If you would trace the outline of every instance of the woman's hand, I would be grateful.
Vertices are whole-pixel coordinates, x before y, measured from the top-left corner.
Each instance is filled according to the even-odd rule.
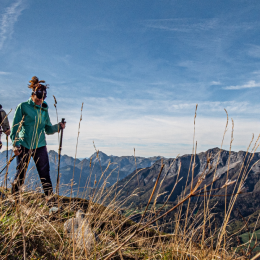
[[[62,123],[63,122],[58,123],[60,124],[60,128],[63,129],[65,129],[66,122]]]
[[[8,131],[7,129],[5,133],[8,137],[9,136],[11,131],[10,130],[9,128]]]
[[[13,149],[15,156],[16,156],[20,155],[22,151],[20,147],[18,148],[19,147],[14,147]]]

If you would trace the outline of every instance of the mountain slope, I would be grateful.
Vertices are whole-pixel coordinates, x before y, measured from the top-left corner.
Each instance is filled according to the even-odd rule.
[[[218,162],[217,169],[214,168],[209,171],[204,181],[202,182],[201,187],[208,185],[212,182],[214,172],[217,179],[213,186],[212,195],[222,195],[225,193],[225,189],[219,189],[225,184],[228,170],[228,179],[235,181],[233,185],[229,185],[227,189],[227,193],[232,193],[235,183],[239,181],[239,174],[241,170],[244,171],[250,154],[246,157],[246,152],[231,152],[229,162],[229,152],[224,150],[221,151],[219,159],[220,148],[214,148],[196,155],[195,158],[190,155],[184,155],[175,159],[174,158],[162,160],[163,164],[165,165],[159,181],[161,186],[160,193],[164,193],[166,194],[157,198],[157,202],[161,203],[165,200],[165,196],[171,192],[176,182],[179,167],[181,164],[179,175],[179,181],[170,198],[170,202],[174,202],[182,192],[187,182],[187,192],[191,189],[192,182],[191,182],[193,174],[193,187],[199,177],[206,168],[208,155],[212,157],[212,165],[214,165]],[[146,203],[148,198],[150,195],[153,188],[161,167],[161,161],[159,160],[150,167],[143,169],[135,176],[135,171],[119,182],[119,186],[126,186],[121,195],[125,197],[138,186],[139,190],[139,196],[138,200],[134,199],[130,200],[135,204],[140,203]],[[256,163],[251,170],[245,183],[245,189],[248,192],[253,192],[260,191],[260,162],[256,162],[260,159],[260,153],[256,153],[249,165],[248,170]],[[188,169],[192,168],[191,163],[191,159],[195,166],[193,171]],[[131,178],[132,180],[126,185],[126,184]],[[245,161],[244,167],[243,165],[244,159]]]

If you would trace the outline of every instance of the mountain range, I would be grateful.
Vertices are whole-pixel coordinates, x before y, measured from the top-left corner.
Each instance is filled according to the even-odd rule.
[[[109,156],[99,150],[93,154],[88,158],[82,160],[76,159],[67,155],[61,155],[60,164],[60,171],[61,175],[60,184],[64,187],[59,190],[64,193],[67,190],[66,185],[70,184],[72,179],[74,183],[73,189],[81,192],[85,191],[86,186],[91,187],[95,184],[102,185],[105,179],[107,178],[107,185],[112,185],[119,180],[124,178],[138,168],[144,168],[149,167],[154,164],[154,162],[162,158],[161,156],[155,156],[150,158],[129,156]],[[49,151],[50,173],[51,178],[54,188],[56,185],[57,174],[58,168],[58,153],[53,150]],[[33,160],[31,160],[28,168],[26,180],[27,185],[39,185],[40,181]],[[9,167],[8,174],[9,186],[14,178],[16,169],[16,160],[13,160]],[[0,169],[5,165],[6,159],[6,151],[3,151],[0,155]],[[9,150],[9,159],[12,154],[12,150]],[[1,176],[2,181],[5,171],[4,171]],[[102,179],[100,179],[102,175]]]
[[[177,158],[162,159],[157,161],[151,166],[140,170],[137,175],[135,171],[123,179],[118,182],[118,187],[122,188],[120,198],[121,200],[128,199],[125,205],[134,208],[141,208],[146,206],[153,189],[162,165],[164,164],[155,193],[151,202],[152,205],[156,196],[156,204],[162,205],[169,196],[168,204],[168,208],[177,204],[183,195],[187,194],[196,184],[203,174],[206,173],[198,189],[202,191],[195,196],[191,200],[190,208],[196,208],[195,213],[199,210],[198,206],[204,199],[204,194],[208,197],[211,193],[210,207],[215,218],[216,226],[220,227],[224,217],[225,207],[225,191],[227,195],[227,206],[232,199],[232,195],[236,194],[243,174],[248,175],[243,184],[243,191],[238,196],[235,204],[231,213],[229,228],[234,232],[238,231],[241,227],[245,225],[245,218],[247,221],[247,227],[249,231],[256,227],[256,229],[260,229],[260,223],[256,221],[257,217],[260,212],[260,153],[253,154],[242,151],[237,152],[222,150],[218,148],[214,148],[204,152],[199,153],[194,156],[190,154],[184,155]],[[165,217],[164,221],[175,218],[176,210]],[[183,203],[183,213],[188,204]],[[128,196],[135,191],[135,197]],[[204,191],[205,184],[207,188],[205,192]],[[165,231],[169,232],[166,227]],[[215,180],[213,183],[213,175]],[[186,186],[186,194],[184,191]]]
[[[181,164],[179,175],[179,179],[178,184],[172,193],[169,201],[175,201],[181,193],[187,182],[187,190],[190,190],[192,178],[194,185],[198,179],[205,169],[209,155],[211,156],[212,160],[211,164],[215,165],[218,160],[217,168],[213,167],[207,174],[204,181],[201,183],[202,187],[211,183],[215,171],[217,181],[214,182],[212,195],[223,195],[226,190],[218,189],[225,184],[227,171],[229,169],[229,174],[228,178],[231,182],[235,181],[233,184],[228,186],[228,193],[232,193],[235,183],[239,180],[238,176],[243,163],[247,164],[247,160],[251,154],[246,157],[246,152],[241,151],[239,152],[231,152],[229,156],[229,151],[221,150],[218,147],[195,155],[195,158],[190,154],[175,158],[166,159],[166,158],[157,161],[150,167],[140,170],[138,174],[136,175],[135,171],[119,182],[119,186],[124,186],[131,179],[132,179],[126,186],[123,192],[126,197],[128,192],[133,190],[137,187],[139,187],[139,200],[146,202],[153,188],[162,164],[164,164],[164,166],[159,182],[163,181],[161,185],[160,193],[169,194],[176,183],[179,167]],[[249,165],[249,169],[254,164],[244,185],[247,192],[256,192],[260,191],[260,162],[256,162],[260,159],[260,153],[255,153],[253,158]],[[164,202],[164,196],[160,196],[157,200],[159,202]],[[189,168],[192,167],[191,163],[194,164],[193,175],[190,168],[190,173],[188,176]],[[220,153],[220,157],[218,158],[219,153]]]

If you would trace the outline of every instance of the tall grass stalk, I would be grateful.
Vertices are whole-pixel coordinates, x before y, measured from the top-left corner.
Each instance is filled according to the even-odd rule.
[[[78,143],[80,131],[80,126],[82,119],[82,115],[83,107],[84,103],[82,103],[81,109],[81,113],[79,123],[78,130],[77,139],[76,146],[75,157],[74,161],[73,174],[71,182],[71,192],[70,197],[72,197],[73,183],[74,179],[75,167],[77,156]]]

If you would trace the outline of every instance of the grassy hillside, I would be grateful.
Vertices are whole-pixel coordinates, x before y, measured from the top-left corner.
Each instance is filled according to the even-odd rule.
[[[254,252],[249,254],[232,246],[232,239],[224,229],[215,228],[214,214],[205,207],[203,213],[190,210],[183,211],[184,201],[190,197],[184,197],[176,204],[150,204],[154,191],[150,195],[147,206],[137,211],[124,207],[125,201],[118,200],[120,191],[111,198],[113,191],[105,189],[106,183],[101,187],[93,190],[92,197],[88,200],[65,197],[55,197],[56,201],[51,202],[58,206],[62,206],[61,210],[53,214],[49,214],[49,207],[43,194],[33,191],[22,192],[16,197],[6,193],[6,197],[1,199],[0,210],[0,254],[3,259],[118,259],[227,259],[248,259],[253,256]],[[95,236],[93,249],[89,250],[77,244],[75,238],[69,238],[64,229],[64,223],[73,217],[79,209],[83,210]],[[175,213],[173,219],[164,221],[167,212]],[[171,225],[171,233],[162,232],[164,225]],[[137,222],[133,222],[136,214],[140,216]],[[134,192],[128,198],[136,197]],[[228,218],[223,222],[225,226],[228,222]]]

